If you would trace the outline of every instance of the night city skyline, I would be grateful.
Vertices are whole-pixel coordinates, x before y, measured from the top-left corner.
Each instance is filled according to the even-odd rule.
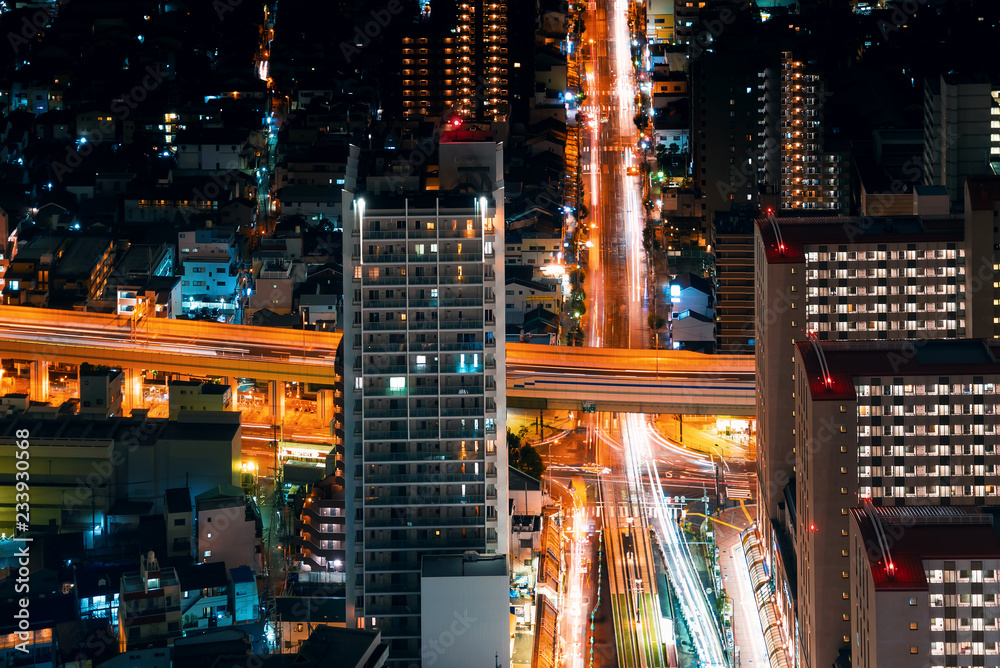
[[[343,0],[0,0],[0,461],[0,663],[6,666],[122,668],[336,666],[407,668],[1000,668],[1000,74],[992,48],[1000,38],[1000,5],[991,0]]]

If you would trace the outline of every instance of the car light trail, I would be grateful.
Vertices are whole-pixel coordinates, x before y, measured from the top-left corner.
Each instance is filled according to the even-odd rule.
[[[726,664],[718,631],[701,583],[692,563],[688,549],[676,524],[669,515],[662,486],[655,470],[649,464],[654,460],[645,416],[637,414],[628,414],[621,420],[626,439],[626,469],[632,488],[646,492],[651,497],[648,502],[652,511],[650,519],[655,521],[666,558],[666,564],[683,611],[685,619],[701,665],[711,668],[725,668]],[[643,466],[650,483],[648,490],[644,488],[642,477]]]

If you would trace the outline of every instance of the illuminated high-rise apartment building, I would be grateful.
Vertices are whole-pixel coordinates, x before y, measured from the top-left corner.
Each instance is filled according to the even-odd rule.
[[[439,118],[447,114],[458,114],[467,119],[486,123],[503,121],[508,117],[510,104],[506,0],[460,0],[457,5],[454,25],[446,25],[440,21],[429,20],[418,29],[419,33],[403,39],[402,69],[403,107],[404,116],[410,119]]]
[[[788,211],[821,210],[846,213],[849,207],[847,153],[835,150],[829,144],[829,131],[824,122],[824,107],[825,87],[820,76],[810,71],[804,62],[796,59],[790,51],[783,51],[778,69],[770,68],[763,73],[765,94],[761,151],[765,158],[760,168],[759,181],[772,187],[778,209]]]
[[[504,195],[501,145],[482,135],[451,132],[441,136],[438,177],[386,176],[384,170],[364,168],[361,152],[352,146],[343,198],[345,291],[343,358],[346,471],[346,604],[348,626],[378,630],[391,646],[389,665],[408,667],[422,662],[421,625],[440,622],[421,616],[421,564],[426,555],[507,554],[507,466],[505,426],[504,308],[496,293],[504,286]],[[440,611],[450,619],[454,610]]]

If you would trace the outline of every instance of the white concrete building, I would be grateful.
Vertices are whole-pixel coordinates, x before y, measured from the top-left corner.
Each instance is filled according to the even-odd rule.
[[[353,147],[343,199],[344,243],[344,421],[347,503],[347,625],[379,629],[391,646],[389,664],[407,666],[420,662],[421,620],[420,558],[476,550],[487,555],[507,553],[507,461],[504,433],[506,414],[503,380],[505,376],[504,305],[496,296],[504,287],[502,147],[494,141],[483,141],[440,144],[440,191],[381,194],[380,183],[360,176],[360,150]]]
[[[421,657],[424,666],[439,668],[465,668],[476,665],[494,665],[504,668],[510,667],[510,609],[509,600],[510,584],[506,554],[487,556],[468,551],[465,555],[428,556],[423,559],[421,574]]]

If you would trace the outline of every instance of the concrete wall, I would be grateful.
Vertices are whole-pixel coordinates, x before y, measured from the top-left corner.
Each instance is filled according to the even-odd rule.
[[[502,668],[510,668],[509,583],[507,575],[476,577],[469,576],[421,578],[421,656],[423,665],[438,668],[467,668],[474,665],[493,665],[494,660]]]

